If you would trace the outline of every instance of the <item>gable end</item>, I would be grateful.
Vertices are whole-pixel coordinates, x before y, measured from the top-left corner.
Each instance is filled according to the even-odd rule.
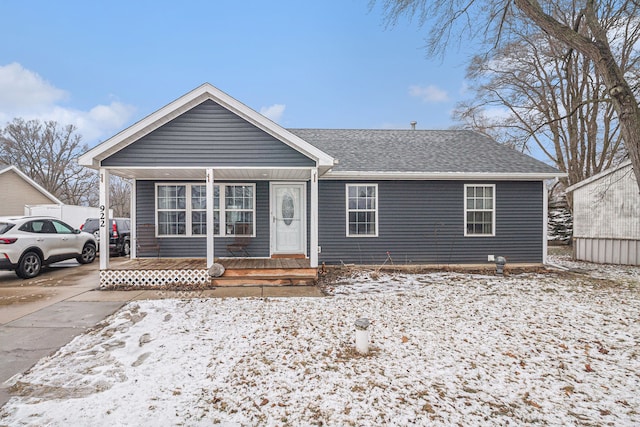
[[[207,100],[103,160],[102,165],[108,167],[203,166],[214,167],[313,167],[316,162],[211,100]]]

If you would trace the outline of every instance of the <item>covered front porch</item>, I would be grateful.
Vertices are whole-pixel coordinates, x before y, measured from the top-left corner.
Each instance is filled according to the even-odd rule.
[[[307,159],[300,165],[280,164],[263,167],[261,159],[246,159],[235,166],[222,165],[214,167],[197,165],[152,167],[136,164],[103,165],[99,170],[101,227],[100,232],[100,287],[148,285],[155,282],[160,287],[173,283],[191,283],[198,286],[261,285],[287,285],[308,284],[315,280],[315,270],[318,266],[318,176],[328,168],[319,168],[317,162]],[[111,266],[109,252],[109,185],[113,175],[131,180],[131,206],[130,257],[138,265],[127,272]],[[228,266],[224,276],[211,281],[208,271],[216,261]],[[167,259],[200,259],[195,268],[188,267],[195,261],[180,261],[180,267],[174,268],[175,262]],[[153,268],[145,268],[144,258],[154,258]],[[257,271],[248,273],[247,264]],[[244,263],[234,262],[240,256]]]
[[[100,168],[101,206],[109,206],[107,190],[112,173],[132,179],[130,254],[131,261],[112,266],[107,245],[109,228],[101,227],[100,252],[100,284],[101,288],[120,287],[186,285],[190,283],[195,286],[296,285],[307,285],[315,281],[318,264],[318,234],[317,217],[318,181],[316,168],[291,168],[250,170],[241,168],[217,170],[213,168],[186,169],[164,169],[160,176],[158,171],[142,169],[129,170]],[[208,272],[215,262],[226,267],[223,277],[211,278]],[[101,214],[105,224],[111,224],[107,209],[102,209]]]
[[[112,174],[132,181],[130,248],[132,261],[143,257],[166,258],[203,258],[204,268],[195,269],[194,280],[204,280],[203,272],[212,267],[216,260],[239,255],[252,259],[299,257],[307,261],[311,270],[318,267],[318,178],[332,168],[337,161],[332,157],[211,85],[205,83],[95,147],[80,158],[79,163],[99,171],[101,221],[100,228],[100,260],[101,280],[108,280],[123,273],[112,273],[109,255],[109,185]],[[233,245],[240,248],[240,252],[228,251]],[[142,242],[153,249],[143,252]]]

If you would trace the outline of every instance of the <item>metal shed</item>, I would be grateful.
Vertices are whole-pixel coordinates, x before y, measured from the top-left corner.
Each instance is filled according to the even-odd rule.
[[[618,166],[609,169],[567,188],[567,192],[573,192],[573,206],[574,228],[573,232],[574,254],[575,259],[591,262],[632,265],[640,265],[640,192],[634,177],[631,161],[625,161]]]

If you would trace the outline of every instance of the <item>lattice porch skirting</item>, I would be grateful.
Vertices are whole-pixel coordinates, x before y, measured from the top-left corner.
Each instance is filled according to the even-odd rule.
[[[104,270],[100,271],[100,289],[127,288],[156,289],[162,289],[179,286],[184,287],[192,286],[199,287],[210,284],[210,277],[207,269],[192,269],[162,270],[155,269],[151,270]]]

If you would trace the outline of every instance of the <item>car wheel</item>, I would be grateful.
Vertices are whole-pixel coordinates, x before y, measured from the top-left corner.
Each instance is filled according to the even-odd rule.
[[[86,264],[90,263],[94,261],[96,257],[96,249],[94,245],[90,243],[86,243],[83,248],[82,253],[75,259],[81,264]]]
[[[130,244],[129,240],[127,240],[123,242],[122,248],[120,254],[122,256],[129,256],[130,252]]]
[[[26,252],[22,257],[19,262],[18,266],[16,270],[16,274],[21,278],[26,279],[32,278],[36,276],[40,273],[42,266],[42,261],[40,256],[35,252]]]

